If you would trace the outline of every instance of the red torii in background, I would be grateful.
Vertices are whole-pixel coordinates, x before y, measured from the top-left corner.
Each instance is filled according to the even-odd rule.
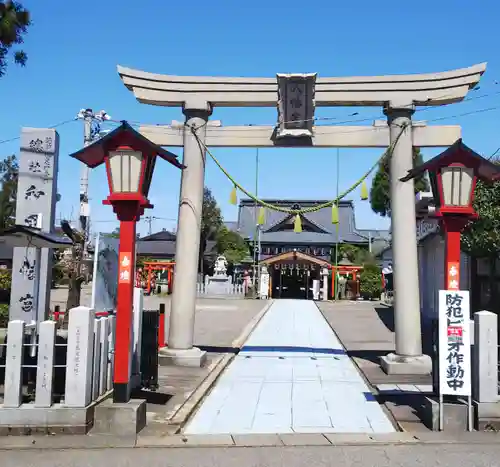
[[[153,271],[163,270],[167,270],[167,281],[169,293],[172,293],[173,289],[174,277],[173,271],[174,273],[175,262],[155,261],[147,261],[143,263],[144,265],[144,271],[147,272],[147,277],[145,290],[148,294],[151,292],[152,278]],[[136,278],[136,287],[141,287],[139,273]]]

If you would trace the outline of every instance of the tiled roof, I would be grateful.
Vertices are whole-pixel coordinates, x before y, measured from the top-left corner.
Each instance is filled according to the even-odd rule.
[[[337,240],[337,226],[331,223],[331,208],[330,207],[309,213],[302,216],[320,228],[325,233],[304,231],[298,234],[292,231],[266,232],[271,228],[288,219],[289,214],[266,209],[266,218],[265,223],[261,228],[261,242],[269,243],[273,242],[302,243],[317,243],[334,244]],[[373,238],[385,238],[385,231],[356,230],[354,211],[354,205],[352,201],[344,200],[339,203],[339,241],[347,243],[367,243],[370,231]],[[248,198],[240,201],[238,225],[240,232],[243,236],[253,239],[256,231],[256,220],[260,206],[255,207],[254,202]],[[296,204],[303,208],[328,202],[324,200],[274,200],[264,200],[270,204],[279,205],[289,208]]]
[[[161,241],[149,240],[145,241],[142,239],[136,242],[137,255],[156,257],[174,257],[175,255],[176,241]],[[212,241],[207,241],[207,245],[205,251],[205,255],[213,254],[213,250],[215,246],[216,242]]]
[[[158,241],[150,240],[146,241],[140,240],[136,243],[137,255],[156,257],[171,257],[175,256],[175,241]]]
[[[176,237],[177,236],[173,233],[165,230],[158,232],[155,233],[141,238],[140,241],[144,242],[157,241],[175,241]]]

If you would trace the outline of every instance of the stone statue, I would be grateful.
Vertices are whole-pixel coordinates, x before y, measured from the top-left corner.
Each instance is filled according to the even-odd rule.
[[[214,275],[219,276],[226,276],[227,266],[228,264],[226,258],[222,255],[221,255],[216,258],[214,266]]]

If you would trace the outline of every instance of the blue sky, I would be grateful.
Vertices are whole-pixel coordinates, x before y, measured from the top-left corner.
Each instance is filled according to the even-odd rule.
[[[7,75],[0,79],[2,106],[0,113],[0,141],[18,136],[22,126],[45,127],[73,118],[80,108],[105,109],[114,119],[148,123],[165,123],[183,119],[180,109],[149,106],[138,103],[121,82],[116,71],[117,64],[159,73],[187,75],[255,76],[272,77],[278,72],[316,72],[321,76],[339,76],[434,72],[465,67],[487,60],[488,67],[478,90],[470,96],[488,95],[483,98],[425,112],[425,119],[449,117],[440,124],[462,124],[464,142],[479,152],[488,156],[500,146],[500,64],[497,24],[500,7],[494,0],[484,0],[476,7],[466,0],[422,0],[418,2],[374,1],[338,2],[319,0],[313,3],[290,0],[283,4],[266,1],[234,2],[224,0],[177,2],[154,1],[132,2],[113,0],[102,2],[41,2],[29,0],[24,3],[31,11],[34,24],[23,45],[29,56],[27,68],[10,66]],[[335,197],[336,172],[335,149],[260,149],[259,197],[286,198],[331,199]],[[67,156],[82,146],[82,122],[72,122],[58,128],[61,138],[59,189],[62,198],[57,207],[57,217],[77,219],[80,165]],[[155,205],[153,230],[175,227],[180,173],[172,167],[158,163],[150,194]],[[253,191],[255,184],[255,149],[214,149],[215,155],[240,184]],[[341,149],[340,189],[348,188],[380,156],[381,150]],[[91,205],[95,230],[110,231],[116,226],[111,208],[100,203],[108,194],[103,167],[91,173]],[[223,124],[275,124],[276,109],[216,109],[212,118],[222,120]],[[206,182],[219,202],[226,220],[237,219],[237,208],[229,204],[230,184],[210,160],[206,172]],[[389,222],[371,213],[368,203],[359,201],[359,193],[355,193],[357,225],[362,228],[386,228]],[[347,120],[353,111],[359,111],[357,118],[382,118],[381,109],[322,108],[315,115]],[[0,157],[18,152],[19,140],[0,144]],[[491,107],[499,109],[459,116]],[[429,158],[436,150],[426,150],[424,155]],[[141,221],[140,230],[143,234],[148,227]]]

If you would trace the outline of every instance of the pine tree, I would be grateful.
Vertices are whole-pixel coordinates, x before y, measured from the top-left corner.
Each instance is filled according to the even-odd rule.
[[[1,185],[0,194],[0,232],[1,232],[15,224],[15,213],[17,193],[17,182],[19,169],[17,159],[15,155],[10,155],[0,162],[0,181]]]
[[[203,263],[204,255],[208,240],[215,240],[217,235],[217,234],[223,225],[221,211],[216,201],[209,188],[205,186],[204,191],[202,211],[201,229],[200,238],[199,261],[199,269],[202,274],[203,272]]]
[[[370,202],[372,210],[376,213],[384,217],[390,215],[390,155],[387,155],[382,158],[377,171],[373,179],[370,194]],[[415,193],[429,191],[429,184],[424,174],[414,179]],[[423,157],[419,148],[414,148],[413,159],[413,168],[423,164]]]
[[[4,1],[0,3],[0,77],[5,74],[8,64],[8,57],[10,52],[14,51],[14,62],[24,67],[27,60],[27,55],[24,50],[12,50],[15,46],[23,43],[25,34],[26,34],[31,23],[30,18],[29,11],[25,9],[20,2],[12,1]]]

